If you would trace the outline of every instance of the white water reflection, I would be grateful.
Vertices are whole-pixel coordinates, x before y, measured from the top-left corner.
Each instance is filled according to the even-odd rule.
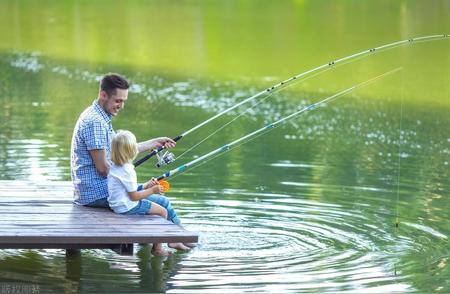
[[[26,174],[28,179],[34,181],[59,180],[61,172],[59,168],[59,164],[60,158],[52,157],[45,154],[46,150],[57,148],[59,144],[50,143],[37,139],[26,139],[24,140],[9,140],[8,145],[8,157],[6,160],[5,167],[10,167],[11,169],[16,171],[16,175],[21,175]]]

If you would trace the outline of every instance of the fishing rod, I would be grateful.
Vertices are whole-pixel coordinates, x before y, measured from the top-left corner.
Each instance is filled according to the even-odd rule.
[[[271,93],[276,89],[285,87],[288,84],[294,81],[299,81],[299,79],[324,69],[333,67],[346,61],[347,61],[379,52],[395,48],[403,45],[449,38],[449,34],[443,34],[439,35],[432,35],[407,39],[387,44],[362,51],[327,63],[289,78],[272,86],[230,107],[202,122],[174,138],[172,139],[176,142],[187,135],[210,122],[242,105],[251,101],[265,94]],[[157,165],[159,167],[163,165],[169,164],[175,160],[174,154],[167,152],[161,157],[157,154],[166,148],[161,146],[135,162],[134,165],[136,167],[140,165],[150,158],[156,155],[158,155],[158,162]]]
[[[336,99],[356,89],[367,85],[387,75],[392,74],[402,69],[403,68],[397,68],[390,71],[384,73],[368,80],[341,91],[318,102],[314,103],[299,110],[291,114],[252,132],[246,135],[208,153],[195,159],[172,170],[168,170],[162,175],[157,178],[158,182],[185,170],[189,167],[194,165],[210,157],[225,151],[229,151],[231,147],[248,139],[264,132],[269,131],[277,127],[283,123],[299,115],[300,114],[316,108],[321,105]]]

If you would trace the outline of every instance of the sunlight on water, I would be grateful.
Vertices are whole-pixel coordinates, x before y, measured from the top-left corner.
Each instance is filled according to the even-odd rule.
[[[449,180],[450,142],[449,133],[449,43],[447,39],[388,50],[327,69],[272,92],[238,108],[180,141],[174,150],[177,158],[172,167],[185,163],[268,124],[341,91],[398,67],[402,70],[302,114],[277,128],[178,176],[171,178],[171,190],[168,195],[187,229],[200,232],[200,243],[188,253],[177,253],[167,258],[152,258],[149,246],[139,243],[133,256],[120,256],[108,250],[84,250],[80,256],[66,256],[63,250],[0,250],[0,285],[27,285],[39,288],[42,293],[101,292],[237,293],[248,292],[290,293],[309,292],[379,293],[384,292],[449,292]],[[175,136],[216,114],[293,75],[359,51],[416,35],[448,33],[448,4],[438,1],[426,5],[420,1],[355,3],[335,1],[254,2],[219,2],[220,10],[212,4],[194,1],[116,4],[106,8],[97,3],[49,3],[48,9],[38,9],[35,2],[2,2],[0,38],[1,104],[0,111],[0,180],[70,180],[70,142],[74,123],[81,112],[96,97],[99,81],[105,72],[116,71],[124,74],[132,82],[126,107],[113,122],[115,129],[130,129],[140,140],[158,136]],[[105,32],[100,29],[110,22],[106,19],[89,18],[101,8],[132,26],[115,25],[107,35],[124,37],[113,46],[95,48]],[[150,159],[136,170],[141,181],[163,173]],[[172,26],[159,18],[170,11]],[[205,142],[191,151],[191,147],[206,138]],[[308,29],[313,18],[316,31]],[[380,6],[389,16],[379,14]]]
[[[270,175],[284,175],[273,183],[261,182],[247,174],[246,185],[233,187],[233,177],[240,177],[239,173],[230,176],[230,188],[218,189],[220,179],[199,190],[194,181],[201,181],[207,172],[215,169],[214,165],[192,170],[187,178],[179,177],[174,179],[175,188],[170,197],[182,216],[187,229],[200,232],[199,246],[187,254],[178,255],[164,278],[164,263],[159,270],[153,266],[147,270],[152,273],[161,272],[160,285],[153,280],[152,287],[169,292],[199,292],[201,288],[208,293],[225,289],[238,292],[248,289],[255,291],[295,292],[301,290],[341,291],[356,292],[362,289],[366,292],[412,290],[408,275],[396,273],[399,268],[404,272],[415,266],[403,261],[403,252],[416,251],[414,235],[420,232],[422,240],[447,239],[448,231],[417,223],[403,212],[409,204],[405,197],[413,183],[401,181],[400,199],[396,200],[399,156],[405,171],[412,175],[418,165],[432,155],[436,166],[442,170],[448,161],[448,137],[437,128],[432,141],[427,142],[426,134],[438,124],[448,124],[448,118],[436,110],[434,121],[415,114],[417,110],[406,106],[404,122],[405,128],[399,131],[398,104],[380,100],[368,100],[365,96],[351,95],[346,100],[324,106],[287,124],[270,136],[295,143],[278,154],[276,145],[270,148],[273,152],[265,155],[262,169],[270,170]],[[151,104],[161,100],[169,102],[177,108],[190,107],[212,113],[220,112],[246,97],[254,91],[229,82],[212,84],[205,88],[200,80],[170,81],[162,77],[153,77],[150,84],[136,82],[129,91],[134,95],[142,97]],[[67,145],[57,154],[45,154],[60,147],[60,143],[43,134],[40,139],[9,140],[7,163],[4,167],[3,177],[21,176],[34,180],[42,180],[67,178],[68,169],[57,167],[68,151]],[[84,280],[93,287],[101,281],[109,281],[120,288],[127,282],[115,280],[116,275],[144,284],[139,263],[152,263],[148,253],[144,260],[138,256],[119,257],[109,252],[91,250],[86,254],[108,269],[107,273],[85,276],[75,267],[71,286],[77,287]],[[257,127],[280,118],[284,114],[317,102],[316,94],[295,92],[295,87],[286,93],[281,92],[264,99],[242,118],[249,125]],[[83,69],[71,69],[41,58],[38,54],[14,54],[9,66],[33,74],[44,73],[70,79],[80,83],[96,84],[102,74]],[[237,153],[244,153],[243,174],[249,173],[253,166],[261,165],[249,149],[242,149]],[[351,155],[359,158],[354,168],[349,161],[339,159],[352,146],[360,146]],[[61,250],[45,250],[38,253],[39,258],[52,260],[60,258]],[[362,174],[353,179],[342,176],[342,180],[329,180],[327,174],[351,172]],[[62,278],[43,270],[39,275],[50,281],[42,284],[52,290],[55,279]],[[44,116],[50,102],[35,100],[30,105]],[[400,207],[402,220],[401,229],[395,230],[393,223]],[[9,256],[17,255],[17,250],[3,253],[6,268],[10,263]],[[184,160],[197,157],[198,151],[186,154]],[[317,144],[323,148],[297,151]],[[345,152],[335,157],[331,155],[338,150]],[[18,174],[15,168],[17,161],[21,161]],[[142,246],[139,252],[148,251],[148,247]],[[247,112],[245,108],[231,114]],[[436,271],[444,271],[447,267],[438,267]],[[231,155],[223,155],[220,163]],[[295,160],[300,155],[304,160]]]

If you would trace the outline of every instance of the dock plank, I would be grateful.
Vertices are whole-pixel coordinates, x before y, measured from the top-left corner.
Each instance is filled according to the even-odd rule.
[[[157,216],[143,215],[124,215],[116,214],[108,209],[83,207],[73,204],[73,190],[71,182],[0,181],[0,248],[85,248],[115,248],[121,244],[145,243],[182,242],[198,242],[198,235]]]

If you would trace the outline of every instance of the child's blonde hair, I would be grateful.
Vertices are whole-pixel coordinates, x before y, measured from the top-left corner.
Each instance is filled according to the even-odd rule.
[[[120,166],[130,162],[137,156],[138,152],[138,146],[135,135],[129,131],[125,130],[119,130],[115,135],[112,141],[111,154],[111,159],[113,163]]]

